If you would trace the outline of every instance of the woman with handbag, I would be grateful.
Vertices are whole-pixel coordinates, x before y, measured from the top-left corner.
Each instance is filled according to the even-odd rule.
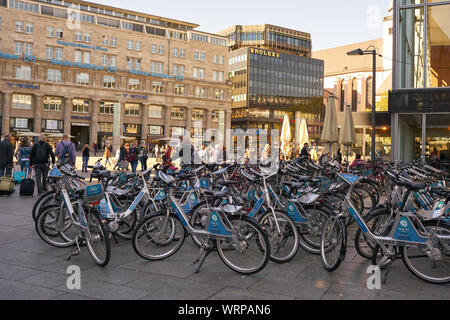
[[[131,147],[130,147],[128,151],[127,160],[131,165],[132,169],[132,173],[136,173],[136,171],[138,163],[138,157],[139,151],[137,147],[137,142],[133,142]]]
[[[124,144],[122,144],[120,148],[119,166],[119,170],[124,170],[124,171],[128,170],[128,163],[127,158],[128,154]]]

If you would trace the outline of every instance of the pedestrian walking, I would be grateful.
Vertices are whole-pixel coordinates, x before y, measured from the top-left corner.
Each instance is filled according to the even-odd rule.
[[[119,170],[128,170],[128,164],[127,157],[128,153],[124,144],[122,144],[119,151]]]
[[[139,151],[137,147],[137,142],[133,142],[131,146],[128,151],[127,160],[131,165],[132,171],[132,173],[135,173],[137,168],[138,162],[138,157]]]
[[[4,140],[0,143],[0,177],[7,176],[12,176],[13,160],[14,152],[14,148],[11,142],[11,135],[9,134],[5,134]]]
[[[88,144],[85,144],[85,145],[82,150],[82,172],[88,172],[87,169],[88,164],[90,156],[90,148]]]
[[[67,134],[64,134],[61,141],[56,145],[55,150],[55,154],[60,161],[67,161],[73,166],[75,166],[76,162],[76,151],[74,143],[72,143],[69,139]]]
[[[55,155],[52,150],[51,146],[46,142],[46,135],[41,135],[38,143],[34,145],[31,150],[30,157],[30,167],[34,168],[35,174],[36,185],[38,190],[38,194],[40,194],[47,191],[47,176],[49,171],[49,167],[50,157],[52,163],[55,164]]]
[[[111,158],[111,152],[109,148],[110,147],[105,147],[104,155],[105,161],[105,166],[109,165],[107,164],[111,165],[111,163],[109,159]]]
[[[141,171],[143,171],[147,170],[147,169],[148,151],[146,147],[145,142],[142,142],[141,146],[139,148],[139,160],[141,164]]]
[[[25,177],[27,177],[30,172],[31,174],[30,163],[31,147],[30,147],[27,139],[24,139],[21,144],[20,148],[19,149],[19,153],[18,158],[20,166],[20,170],[25,173]]]

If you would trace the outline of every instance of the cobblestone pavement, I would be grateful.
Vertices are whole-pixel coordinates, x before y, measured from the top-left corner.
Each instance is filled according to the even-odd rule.
[[[91,259],[86,247],[82,247],[82,253],[69,261],[65,260],[71,250],[51,247],[43,242],[36,233],[31,215],[31,209],[36,198],[19,198],[18,190],[10,197],[0,197],[0,299],[174,299],[237,299],[241,300],[250,299],[266,300],[287,299],[423,299],[437,300],[450,299],[450,285],[432,285],[417,279],[408,272],[401,261],[394,262],[387,284],[382,284],[381,290],[370,290],[365,286],[369,276],[366,272],[370,262],[360,257],[353,246],[353,231],[349,235],[346,259],[337,271],[328,274],[323,268],[319,256],[311,255],[300,249],[296,257],[290,263],[276,264],[270,262],[264,270],[253,276],[242,276],[228,269],[214,252],[209,256],[199,274],[194,274],[191,262],[198,254],[198,250],[189,238],[177,254],[164,261],[154,262],[145,261],[135,254],[129,241],[119,239],[119,244],[112,243],[112,256],[109,265],[104,268],[97,267]],[[81,270],[81,289],[68,290],[66,283],[69,276],[66,272],[69,265],[78,265]]]

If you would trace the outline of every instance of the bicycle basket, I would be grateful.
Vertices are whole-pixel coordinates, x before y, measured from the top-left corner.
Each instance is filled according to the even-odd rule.
[[[90,185],[86,187],[84,195],[84,199],[86,203],[97,203],[101,201],[104,197],[104,192],[103,185],[101,184],[93,184],[95,185]]]

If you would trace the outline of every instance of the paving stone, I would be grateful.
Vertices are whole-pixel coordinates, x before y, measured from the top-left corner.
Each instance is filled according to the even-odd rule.
[[[241,288],[231,287],[226,287],[221,290],[209,298],[209,300],[292,300],[295,298],[278,294],[272,294],[265,292],[258,291],[252,290],[246,290]]]
[[[13,281],[2,279],[0,279],[0,300],[45,300],[61,295],[61,292],[54,290],[37,286],[30,285],[22,283],[17,281]]]
[[[18,266],[8,265],[4,264],[0,264],[0,279],[14,280],[18,280],[32,276],[40,273],[42,272],[37,270]]]

